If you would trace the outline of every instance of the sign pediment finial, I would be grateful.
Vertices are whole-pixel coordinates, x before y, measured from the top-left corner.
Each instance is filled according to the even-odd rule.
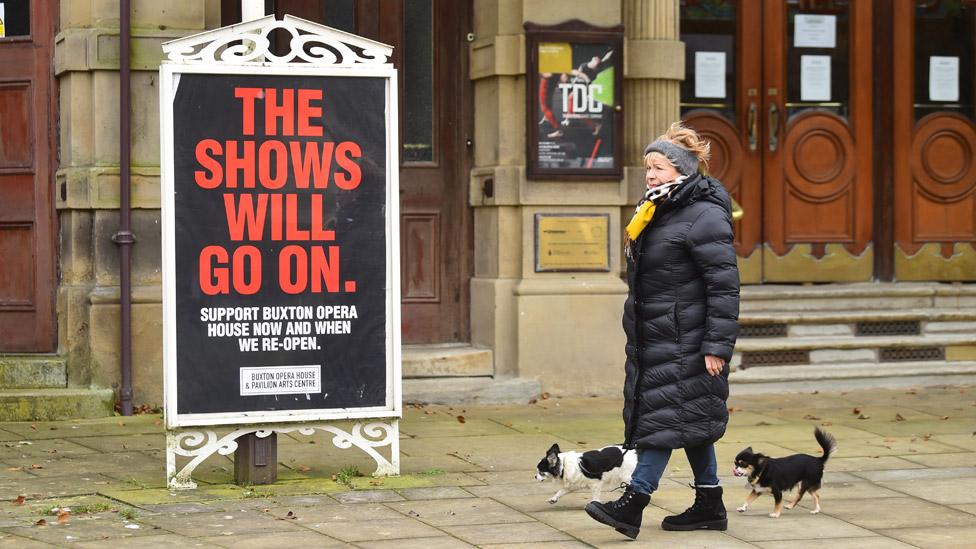
[[[288,63],[301,63],[316,66],[391,66],[392,47],[378,42],[294,16],[288,15],[278,21],[273,14],[262,18],[196,34],[167,42],[161,45],[170,62],[197,64],[264,65],[276,65]],[[291,35],[286,53],[280,55],[271,51],[271,33],[279,28]]]

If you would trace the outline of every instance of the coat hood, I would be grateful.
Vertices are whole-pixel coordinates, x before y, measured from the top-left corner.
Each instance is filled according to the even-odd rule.
[[[668,201],[676,207],[684,207],[701,200],[711,202],[721,206],[731,215],[732,211],[732,204],[730,196],[720,181],[708,176],[696,174],[685,181],[671,196]]]

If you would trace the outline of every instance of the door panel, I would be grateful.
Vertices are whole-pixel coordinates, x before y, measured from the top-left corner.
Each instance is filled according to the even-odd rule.
[[[466,35],[470,29],[471,4],[469,0],[272,0],[268,1],[277,17],[290,13],[394,46],[393,62],[399,73],[400,159],[401,338],[404,344],[464,342],[470,340],[469,311],[469,280],[472,269],[473,236],[467,197],[468,150],[464,143],[470,128],[470,89]],[[240,3],[235,0],[222,0],[222,23],[227,26],[240,20]]]
[[[973,88],[974,70],[973,37],[976,30],[976,6],[971,2],[954,3],[910,2],[896,2],[894,15],[896,59],[904,60],[894,66],[895,81],[913,84],[896,86],[894,91],[895,257],[895,275],[897,280],[976,280],[976,164],[973,160],[976,149],[976,111]]]
[[[853,281],[873,279],[872,221],[872,142],[871,51],[871,2],[842,0],[800,1],[764,0],[765,47],[764,78],[767,139],[764,154],[764,279],[768,281]],[[832,27],[833,41],[828,40],[829,32],[815,33],[815,38],[800,42],[814,24]]]
[[[401,236],[402,339],[405,344],[462,342],[470,339],[468,286],[471,273],[472,230],[466,191],[468,150],[465,145],[469,94],[466,36],[470,19],[470,4],[464,1],[444,0],[380,0],[379,7],[382,16],[378,40],[395,46],[395,62],[400,72],[401,152],[400,186]]]
[[[775,0],[701,3],[688,0],[682,3],[682,36],[689,59],[682,94],[682,113],[686,123],[708,136],[717,154],[710,171],[721,179],[746,213],[736,226],[736,243],[742,282],[782,282],[868,280],[873,277],[872,222],[872,99],[871,95],[872,3],[867,0]],[[718,18],[724,18],[723,33],[735,32],[735,61],[728,64],[735,99],[732,107],[717,103],[710,105],[695,95],[696,61],[697,52],[715,49],[716,41],[703,39]],[[820,33],[811,27],[822,24]]]
[[[49,352],[55,350],[54,309],[55,276],[54,213],[51,185],[56,136],[56,101],[53,90],[51,46],[56,19],[56,3],[51,0],[34,0],[28,3],[7,3],[6,38],[0,38],[0,352]]]
[[[762,152],[759,145],[760,135],[759,91],[761,87],[761,6],[754,2],[738,2],[730,1],[705,4],[682,2],[681,37],[686,45],[686,78],[682,85],[682,117],[685,124],[694,129],[710,141],[712,157],[709,163],[709,173],[720,180],[747,214],[735,224],[735,240],[741,280],[747,283],[761,283],[761,212]],[[699,53],[707,54],[724,53],[726,75],[724,90],[710,90],[697,82],[697,57]],[[698,97],[702,87],[706,89],[703,97]]]

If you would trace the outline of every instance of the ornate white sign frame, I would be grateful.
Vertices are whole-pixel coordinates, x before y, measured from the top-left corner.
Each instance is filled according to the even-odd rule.
[[[399,475],[399,419],[402,415],[401,354],[400,335],[398,141],[397,75],[391,60],[393,47],[290,15],[278,20],[270,16],[165,42],[161,47],[168,58],[160,65],[161,153],[163,269],[165,412],[167,434],[166,465],[168,486],[172,489],[196,489],[191,476],[196,467],[215,452],[224,456],[237,450],[237,438],[252,432],[262,439],[273,432],[309,435],[321,431],[333,434],[332,444],[340,448],[358,447],[377,461],[376,475]],[[173,227],[174,156],[173,101],[182,73],[261,75],[304,75],[376,77],[386,78],[387,116],[387,235],[387,324],[386,328],[387,386],[386,405],[370,408],[178,415],[176,403],[175,278]],[[280,56],[271,51],[271,33],[278,28],[290,34],[289,52]],[[353,425],[348,432],[323,420],[370,419]],[[221,437],[213,428],[222,425],[240,425]],[[190,460],[177,472],[177,456]],[[389,446],[389,460],[376,450]]]

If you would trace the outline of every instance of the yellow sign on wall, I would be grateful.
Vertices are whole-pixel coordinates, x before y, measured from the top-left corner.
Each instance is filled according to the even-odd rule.
[[[536,272],[555,271],[610,271],[609,248],[609,214],[535,214],[535,240]]]
[[[5,12],[4,3],[0,2],[0,37],[4,37],[5,35],[4,23],[5,19]]]

